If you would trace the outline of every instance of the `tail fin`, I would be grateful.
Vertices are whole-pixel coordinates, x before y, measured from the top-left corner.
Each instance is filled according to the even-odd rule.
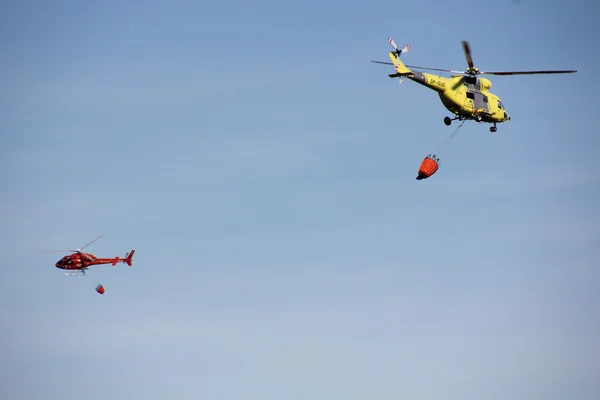
[[[124,261],[126,262],[128,266],[132,266],[132,259],[133,255],[135,252],[135,250],[132,250],[130,253],[126,254],[126,257]]]
[[[113,259],[112,260],[112,266],[116,266],[118,262],[123,262],[130,266],[132,265],[132,257],[135,251],[136,250],[132,250],[130,253],[126,253],[126,254],[125,258],[116,257]]]
[[[396,72],[396,74],[391,74],[388,76],[392,77],[395,77],[411,75],[412,71],[408,69],[396,54],[395,52],[391,52],[390,51],[389,56],[395,68]]]

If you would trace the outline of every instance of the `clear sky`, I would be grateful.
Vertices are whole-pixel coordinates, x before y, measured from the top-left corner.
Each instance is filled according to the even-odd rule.
[[[0,245],[3,273],[0,285],[0,399],[223,399],[227,400],[488,399],[597,400],[600,392],[600,264],[598,260],[600,187],[598,111],[598,4],[593,1],[316,1],[17,1],[0,2],[0,163]],[[401,85],[387,77],[392,67],[369,63],[387,59],[389,34],[401,46],[410,41],[413,51],[402,58],[409,64],[463,70],[467,67],[459,41],[470,40],[475,64],[482,70],[577,69],[578,74],[494,77],[492,91],[500,96],[513,119],[490,134],[488,124],[467,123],[442,154],[440,170],[428,180],[415,181],[420,161],[444,141],[455,128],[442,124],[447,113],[436,94],[408,80]],[[113,257],[135,248],[134,266],[93,266],[88,278],[68,277],[53,266],[62,255],[37,251],[80,247],[102,233],[106,235],[88,249],[98,256]],[[104,284],[106,294],[97,295],[93,282]]]

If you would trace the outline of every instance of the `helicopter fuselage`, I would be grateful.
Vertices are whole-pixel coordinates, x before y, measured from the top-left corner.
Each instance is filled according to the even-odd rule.
[[[478,117],[480,121],[492,123],[501,123],[511,119],[498,96],[490,92],[489,89],[492,85],[489,79],[471,76],[461,76],[443,77],[427,73],[412,70],[409,74],[403,76],[437,92],[443,105],[451,112],[461,118],[470,119],[475,119]]]
[[[111,263],[108,259],[98,259],[95,255],[88,253],[83,253],[88,259],[84,259],[79,253],[73,253],[75,254],[68,255],[64,257],[57,262],[55,266],[60,269],[81,269],[89,267],[90,265]]]
[[[118,257],[112,258],[98,258],[94,255],[89,253],[83,253],[82,252],[83,256],[75,252],[74,254],[66,256],[57,262],[55,266],[60,269],[70,270],[74,270],[85,269],[93,265],[98,265],[109,264],[116,265],[117,262],[126,262],[126,260]]]
[[[93,265],[112,264],[110,265],[115,266],[119,263],[124,263],[130,266],[132,265],[132,257],[136,250],[132,250],[125,255],[125,258],[121,258],[117,256],[113,258],[99,258],[92,254],[78,252],[64,257],[58,261],[55,265],[57,268],[67,270],[84,270]]]

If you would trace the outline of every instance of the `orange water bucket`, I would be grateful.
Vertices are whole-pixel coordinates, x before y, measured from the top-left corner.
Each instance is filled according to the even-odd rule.
[[[101,285],[97,285],[99,286],[96,286],[95,290],[100,294],[104,294],[105,292],[105,290],[103,286]]]
[[[434,156],[428,155],[423,161],[419,169],[418,175],[415,179],[420,180],[425,179],[431,176],[438,170],[439,166],[439,159]]]

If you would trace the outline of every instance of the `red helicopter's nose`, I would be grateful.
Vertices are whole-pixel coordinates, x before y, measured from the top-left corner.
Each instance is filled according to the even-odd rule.
[[[64,257],[58,261],[55,265],[56,267],[61,269],[65,269],[65,267],[68,263],[69,261],[69,257],[67,256],[68,257]]]

